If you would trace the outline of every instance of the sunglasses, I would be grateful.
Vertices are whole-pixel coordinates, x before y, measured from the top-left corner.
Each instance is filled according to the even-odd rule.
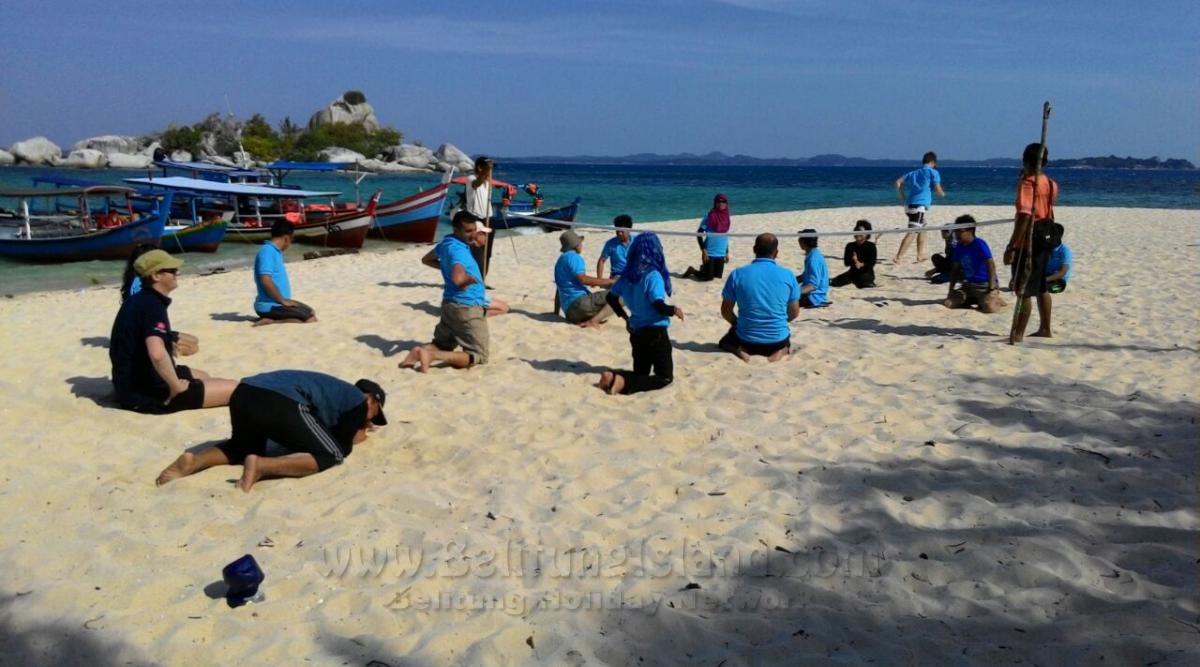
[[[178,268],[169,268],[165,269],[162,269],[161,272],[173,274],[173,275],[178,274],[179,270]]]

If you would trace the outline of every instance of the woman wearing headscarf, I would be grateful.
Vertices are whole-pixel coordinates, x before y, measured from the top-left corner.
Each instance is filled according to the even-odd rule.
[[[610,394],[629,394],[660,389],[673,382],[672,346],[668,333],[671,316],[684,320],[684,311],[677,306],[668,305],[665,300],[673,291],[660,240],[655,233],[645,232],[635,237],[629,248],[625,269],[607,295],[607,302],[616,314],[627,321],[633,360],[633,371],[611,370],[602,372],[598,386]]]
[[[721,278],[728,258],[729,237],[723,235],[729,231],[731,223],[726,194],[718,193],[714,198],[712,208],[702,220],[697,232],[703,235],[696,237],[702,252],[700,269],[689,267],[682,276],[686,278],[692,278],[699,281],[710,281],[716,278]]]

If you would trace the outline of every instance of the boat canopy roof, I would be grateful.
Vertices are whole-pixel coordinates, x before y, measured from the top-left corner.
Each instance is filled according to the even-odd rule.
[[[69,188],[49,189],[44,188],[30,189],[0,189],[0,197],[21,198],[46,197],[73,196],[129,195],[135,193],[134,189],[128,187],[116,185],[93,185],[95,186]]]
[[[356,163],[340,162],[305,162],[283,161],[276,161],[266,165],[266,169],[278,171],[318,171],[323,172],[343,170],[354,165]]]
[[[208,162],[193,161],[185,162],[166,160],[154,161],[155,165],[165,169],[172,169],[210,173],[217,173],[232,176],[244,176],[259,175],[263,172],[258,170],[227,166]]]
[[[162,178],[145,178],[125,179],[126,182],[141,186],[155,187],[204,193],[251,196],[269,198],[291,198],[334,197],[341,196],[342,192],[324,191],[312,191],[247,184],[226,183],[183,177],[166,177]]]

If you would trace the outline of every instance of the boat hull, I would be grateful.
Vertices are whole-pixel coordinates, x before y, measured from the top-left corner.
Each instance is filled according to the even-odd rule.
[[[43,262],[65,262],[115,259],[126,260],[138,244],[147,243],[158,245],[164,232],[165,216],[156,213],[134,222],[108,229],[103,229],[83,234],[57,237],[28,239],[20,238],[0,238],[0,256],[26,261]]]
[[[226,233],[228,224],[225,220],[214,220],[209,222],[179,226],[173,225],[167,227],[162,237],[160,248],[172,253],[187,252],[216,252]]]
[[[547,229],[558,229],[559,227],[537,220],[530,219],[526,216],[535,216],[540,219],[559,221],[565,223],[573,223],[577,215],[581,199],[577,198],[571,204],[561,207],[526,213],[520,211],[514,212],[510,209],[506,215],[498,210],[493,216],[493,225],[498,229],[509,229],[530,226],[542,226]]]
[[[327,247],[356,249],[362,247],[372,223],[373,216],[369,209],[346,214],[338,215],[319,225],[319,230],[302,236],[297,233],[296,240],[300,243]]]
[[[389,241],[427,243],[433,242],[436,236],[438,222],[442,212],[449,185],[443,184],[428,191],[419,193],[397,201],[379,205],[375,213],[375,222],[370,231],[371,236]]]

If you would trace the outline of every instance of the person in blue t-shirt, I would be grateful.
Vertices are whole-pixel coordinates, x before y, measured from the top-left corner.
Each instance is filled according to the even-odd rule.
[[[471,249],[478,246],[477,224],[481,220],[467,210],[459,210],[452,220],[453,232],[442,239],[422,260],[423,264],[441,271],[444,284],[439,323],[435,327],[432,343],[412,349],[400,364],[400,368],[416,368],[419,372],[426,373],[434,361],[444,361],[453,368],[464,369],[487,362],[490,352],[490,336],[487,321],[488,298],[485,291],[483,276]]]
[[[667,304],[666,299],[672,292],[671,281],[660,240],[653,232],[639,234],[630,247],[626,269],[608,293],[607,302],[616,314],[627,321],[633,360],[633,371],[615,370],[603,371],[597,386],[611,394],[630,394],[664,388],[673,382],[672,346],[668,333],[671,316],[684,320],[684,313],[681,308]],[[622,299],[629,310],[628,315],[622,305]]]
[[[560,234],[561,253],[554,267],[554,280],[556,287],[554,307],[555,314],[561,309],[567,321],[584,328],[598,326],[604,322],[612,313],[606,301],[608,291],[589,292],[588,287],[610,288],[614,283],[615,279],[594,277],[587,274],[585,261],[582,256],[583,237],[571,229]]]
[[[937,154],[931,151],[924,154],[922,167],[906,174],[895,181],[897,194],[905,208],[909,228],[920,229],[926,225],[925,214],[932,205],[933,193],[941,197],[945,196],[937,166]],[[912,239],[914,234],[910,232],[903,237],[893,263],[898,264]],[[916,232],[917,242],[917,263],[924,262],[924,232]]]
[[[244,378],[234,390],[228,404],[232,433],[227,441],[195,453],[185,452],[161,472],[156,481],[159,486],[218,465],[243,465],[243,473],[237,485],[244,492],[250,492],[255,483],[265,477],[305,477],[341,464],[357,444],[365,440],[369,429],[388,424],[383,412],[386,394],[377,383],[363,378],[354,385],[323,373],[297,370],[279,370]]]
[[[278,323],[312,323],[317,321],[314,310],[309,306],[291,298],[290,283],[284,261],[284,252],[293,244],[295,228],[288,220],[278,219],[271,226],[271,238],[263,243],[255,259],[254,268],[254,281],[258,292],[253,307],[259,318],[254,326]]]
[[[756,259],[749,264],[734,270],[726,280],[722,293],[721,315],[731,326],[729,332],[717,343],[722,350],[732,353],[747,363],[752,355],[766,356],[772,362],[785,358],[790,352],[790,334],[788,323],[799,315],[801,291],[795,276],[788,270],[777,265],[778,239],[773,234],[765,233],[756,237],[754,248]]]
[[[720,193],[714,196],[713,206],[703,219],[697,230],[697,240],[701,250],[701,264],[699,268],[688,267],[682,276],[700,281],[708,281],[722,277],[729,258],[729,239],[727,235],[732,224],[726,194]]]
[[[613,221],[614,226],[620,228],[615,233],[614,237],[605,242],[596,266],[596,278],[604,278],[604,268],[606,260],[611,260],[611,265],[609,278],[617,279],[626,265],[626,260],[630,245],[631,237],[630,232],[621,230],[631,228],[633,224],[632,218],[628,215],[623,214],[615,217]]]
[[[1051,248],[1045,268],[1046,275],[1044,291],[1038,295],[1038,302],[1040,326],[1031,336],[1052,338],[1051,324],[1052,304],[1052,295],[1064,292],[1072,275],[1073,254],[1069,246],[1062,242],[1064,227],[1055,221],[1049,225],[1049,233],[1048,244]]]
[[[800,285],[801,294],[800,305],[804,308],[817,308],[829,305],[828,296],[830,282],[827,263],[818,246],[818,240],[814,229],[803,229],[800,234],[809,234],[813,236],[802,236],[798,239],[800,246],[806,254],[803,273],[795,278]]]
[[[949,290],[944,305],[948,308],[964,308],[977,305],[980,312],[993,313],[1005,305],[999,296],[999,285],[993,256],[987,243],[975,235],[975,227],[966,227],[954,231],[959,244],[953,249],[951,277],[948,284]],[[955,224],[974,224],[976,219],[969,215],[962,215],[955,220]],[[955,289],[956,284],[961,281],[961,289]]]

